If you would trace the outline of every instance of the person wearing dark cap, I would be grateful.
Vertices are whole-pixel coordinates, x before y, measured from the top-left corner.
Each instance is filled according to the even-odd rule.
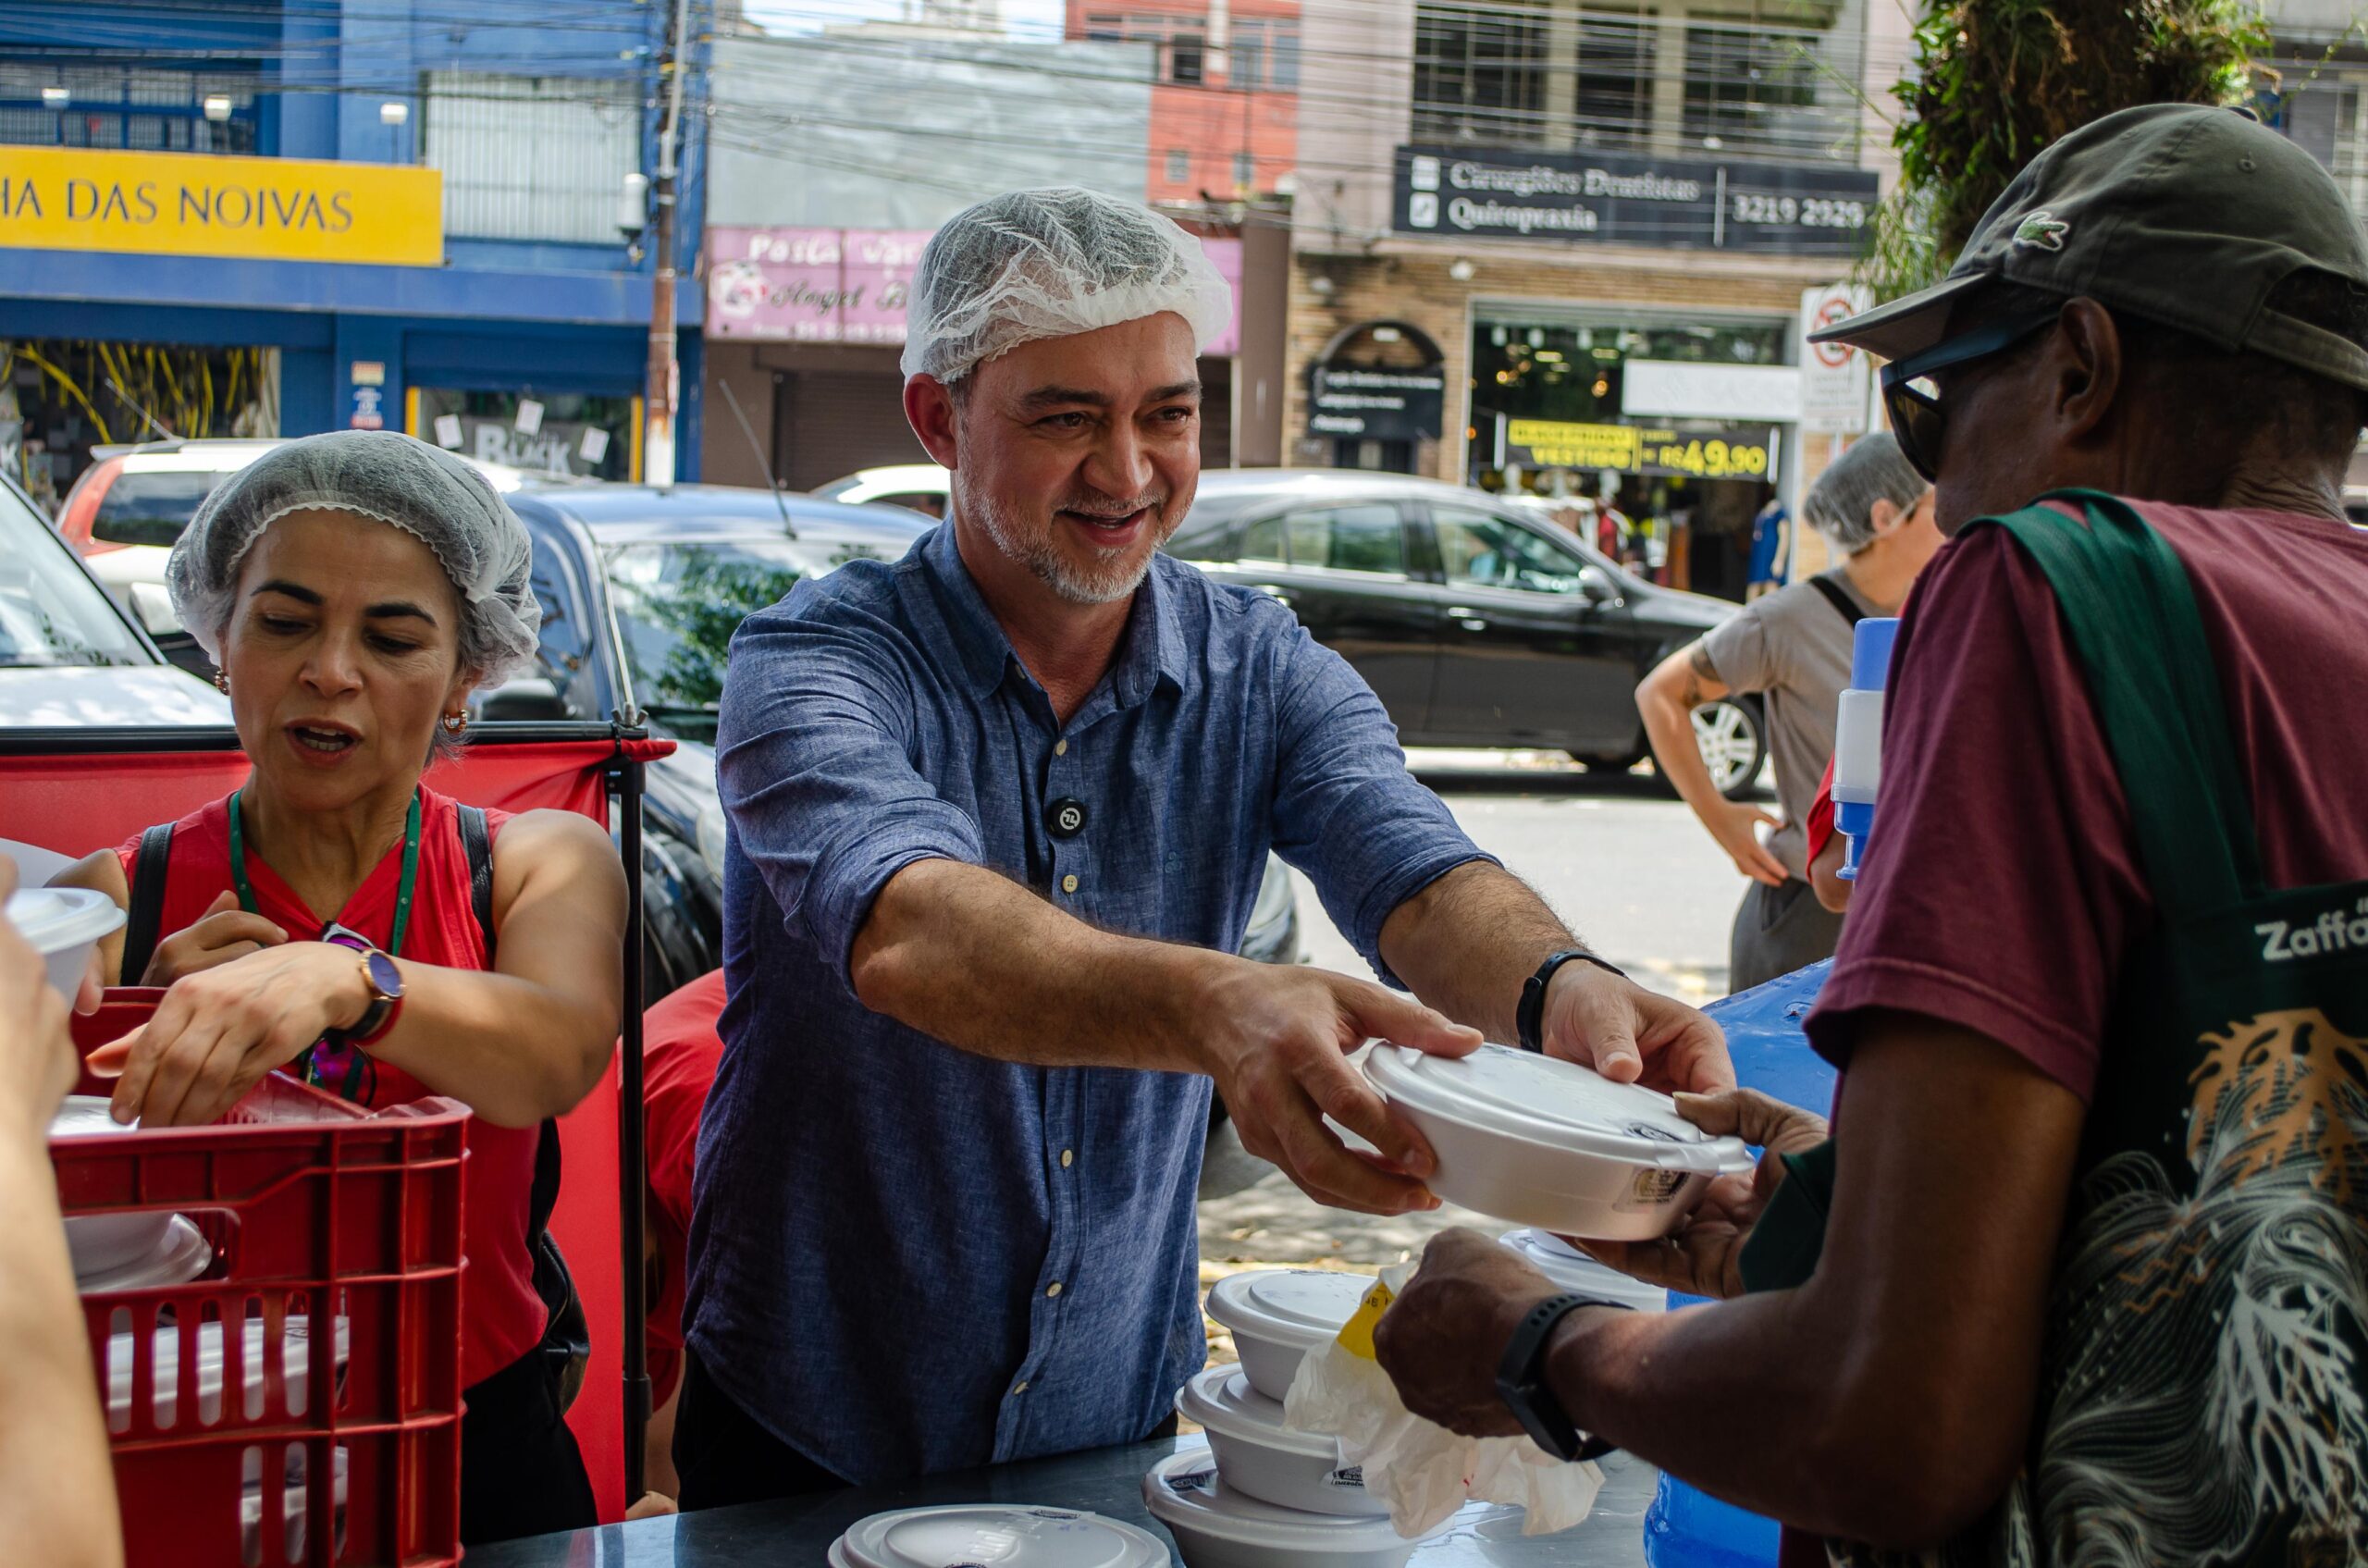
[[[1698,1120],[1792,1153],[1718,1194],[1672,1242],[1598,1251],[1632,1271],[1739,1300],[1663,1317],[1579,1306],[1540,1330],[1533,1312],[1554,1290],[1500,1247],[1450,1232],[1380,1324],[1379,1358],[1414,1411],[1465,1431],[1512,1432],[1540,1409],[1790,1527],[1788,1553],[1826,1536],[1843,1562],[2277,1563],[2368,1559],[2368,821],[2352,798],[2368,768],[2367,537],[2346,525],[2340,492],[2368,402],[2368,243],[2332,178],[2294,143],[2229,110],[2152,105],[2112,116],[2056,142],[2011,183],[1938,288],[1841,325],[1832,335],[1884,356],[1892,421],[1909,457],[1935,478],[1944,548],[1909,602],[1888,686],[1881,805],[1849,923],[1808,1037],[1846,1072],[1832,1143],[1809,1117],[1753,1098],[1689,1101]]]

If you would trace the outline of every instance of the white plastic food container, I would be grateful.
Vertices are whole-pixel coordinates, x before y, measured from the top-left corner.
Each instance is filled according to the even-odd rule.
[[[1325,1435],[1291,1430],[1285,1423],[1283,1404],[1255,1390],[1239,1368],[1225,1364],[1206,1370],[1180,1389],[1177,1402],[1179,1416],[1202,1427],[1222,1478],[1231,1489],[1277,1506],[1312,1512],[1355,1517],[1386,1515],[1388,1507],[1364,1490],[1360,1468],[1343,1465],[1337,1439]]]
[[[1560,1238],[1541,1230],[1523,1228],[1506,1232],[1498,1240],[1541,1272],[1560,1290],[1615,1301],[1639,1311],[1659,1312],[1668,1309],[1668,1293],[1664,1289],[1644,1283],[1580,1253]]]
[[[258,1317],[244,1319],[241,1331],[243,1407],[251,1418],[280,1414],[300,1416],[310,1411],[309,1322],[305,1315],[289,1315],[283,1325],[284,1410],[266,1410],[264,1363],[264,1321]],[[218,1320],[197,1324],[197,1363],[195,1378],[199,1424],[210,1426],[219,1421],[225,1376],[222,1325]],[[168,1424],[178,1408],[180,1337],[177,1326],[165,1322],[154,1328],[152,1348],[154,1413],[159,1425]],[[106,1363],[110,1427],[120,1431],[129,1425],[133,1386],[131,1333],[110,1334]],[[340,1386],[351,1350],[351,1322],[341,1315],[336,1322],[335,1370]]]
[[[1228,1276],[1211,1289],[1206,1308],[1208,1315],[1229,1331],[1249,1382],[1257,1392],[1277,1401],[1286,1398],[1303,1354],[1335,1338],[1352,1316],[1375,1281],[1373,1276],[1317,1270],[1272,1269]]]
[[[1750,1170],[1749,1149],[1738,1139],[1710,1137],[1680,1116],[1670,1097],[1634,1085],[1615,1083],[1572,1063],[1491,1043],[1459,1060],[1381,1043],[1367,1057],[1366,1073],[1378,1091],[1426,1136],[1438,1163],[1427,1184],[1440,1197],[1505,1220],[1579,1237],[1621,1241],[1654,1241],[1675,1229],[1718,1174]]]
[[[1065,1509],[1018,1505],[980,1504],[922,1508],[872,1515],[856,1524],[831,1548],[826,1560],[832,1568],[1169,1568],[1171,1560],[1166,1545],[1145,1529],[1095,1514]]]
[[[1400,1537],[1386,1517],[1350,1518],[1295,1511],[1242,1495],[1220,1479],[1208,1451],[1191,1450],[1168,1457],[1146,1475],[1143,1485],[1148,1511],[1173,1534],[1187,1568],[1402,1568],[1421,1541]],[[1443,1524],[1433,1537],[1451,1527]]]
[[[67,1217],[64,1223],[78,1285],[83,1290],[139,1289],[182,1283],[203,1272],[212,1255],[194,1228],[166,1210]],[[50,1121],[49,1135],[53,1140],[130,1131],[112,1119],[107,1097],[92,1095],[69,1095]]]
[[[83,888],[21,888],[6,899],[6,918],[44,958],[49,983],[71,1002],[75,997],[92,953],[101,940],[126,923],[126,914],[107,895]]]

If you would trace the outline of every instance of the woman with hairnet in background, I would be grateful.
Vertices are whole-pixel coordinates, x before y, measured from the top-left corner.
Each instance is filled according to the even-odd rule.
[[[471,1105],[463,1224],[462,1538],[472,1544],[594,1524],[594,1502],[580,1455],[561,1418],[558,1363],[538,1352],[552,1311],[536,1286],[530,1206],[541,1124],[575,1105],[604,1071],[619,1028],[626,888],[616,852],[598,824],[570,812],[476,812],[422,784],[429,762],[460,744],[471,690],[499,682],[534,655],[537,623],[525,529],[482,475],[450,454],[399,433],[342,431],[287,443],[229,477],[200,509],[171,556],[168,582],[179,614],[216,662],[253,772],[236,793],[79,864],[58,880],[110,893],[132,916],[102,956],[111,979],[168,988],[151,1022],[93,1056],[94,1068],[120,1067],[114,1115],[154,1127],[210,1122],[275,1068],[375,1109],[437,1093]]]

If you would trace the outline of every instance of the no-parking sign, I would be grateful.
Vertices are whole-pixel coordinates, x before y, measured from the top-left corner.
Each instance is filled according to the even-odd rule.
[[[1870,307],[1871,291],[1856,285],[1838,283],[1803,291],[1799,321],[1801,428],[1810,432],[1857,434],[1868,429],[1870,374],[1867,354],[1841,343],[1810,343],[1807,336]]]

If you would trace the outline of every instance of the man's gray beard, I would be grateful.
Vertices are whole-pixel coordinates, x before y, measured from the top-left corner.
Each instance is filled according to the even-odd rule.
[[[956,495],[956,503],[960,514],[976,518],[1000,550],[1034,574],[1065,601],[1082,606],[1107,604],[1129,598],[1148,574],[1155,550],[1131,565],[1120,558],[1105,563],[1100,570],[1078,568],[1059,551],[1050,533],[1029,538],[992,504],[980,498]]]

